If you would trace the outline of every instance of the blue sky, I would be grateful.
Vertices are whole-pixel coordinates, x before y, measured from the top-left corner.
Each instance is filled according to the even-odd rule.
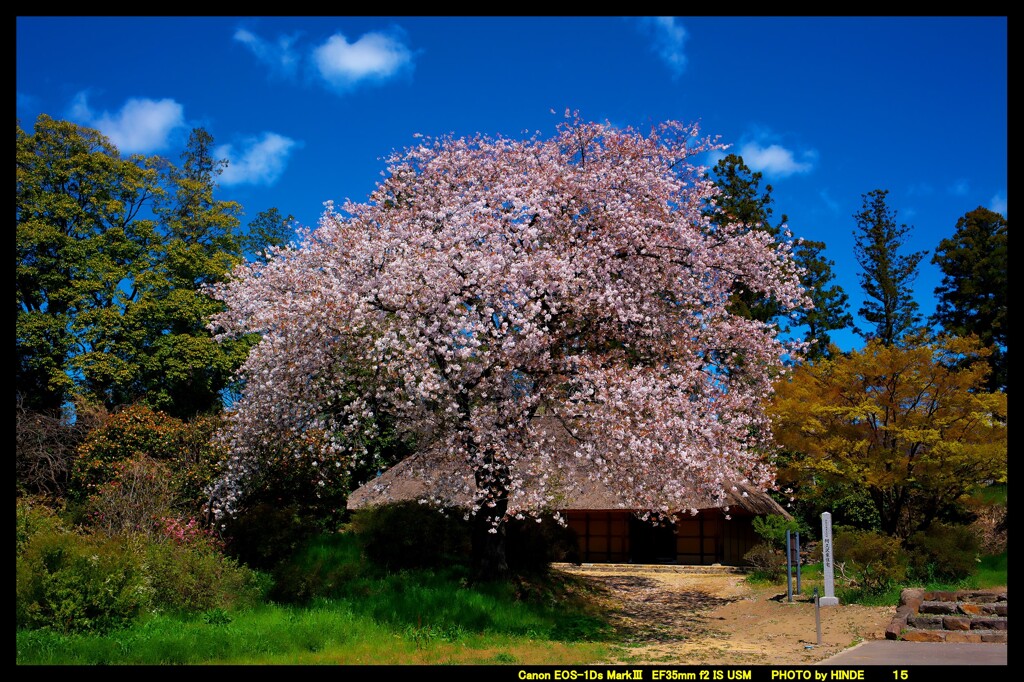
[[[914,288],[924,316],[935,311],[934,290],[942,275],[929,261],[940,240],[953,235],[957,219],[980,205],[1007,215],[1007,17],[44,17],[18,16],[16,24],[17,117],[27,131],[40,113],[100,129],[125,153],[160,154],[177,161],[191,128],[205,127],[230,165],[222,176],[218,198],[242,203],[247,221],[271,206],[315,226],[326,201],[364,200],[381,176],[384,155],[414,143],[414,134],[552,135],[565,109],[578,110],[584,119],[641,127],[668,119],[700,123],[703,133],[719,136],[772,186],[776,219],[784,213],[795,235],[824,241],[838,282],[849,296],[854,317],[863,299],[853,252],[854,215],[869,190],[888,189],[888,205],[911,230],[904,252],[928,250]],[[851,332],[833,336],[846,350],[862,344]]]

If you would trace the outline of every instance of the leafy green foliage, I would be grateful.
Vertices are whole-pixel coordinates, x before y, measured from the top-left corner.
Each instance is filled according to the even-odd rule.
[[[236,610],[258,604],[267,588],[260,576],[225,557],[211,534],[198,529],[194,522],[185,525],[167,518],[150,534],[120,533],[111,535],[85,532],[68,525],[56,511],[25,497],[17,502],[16,617],[18,628],[46,628],[61,632],[105,632],[127,626],[156,611],[180,613],[199,612],[215,608]]]
[[[869,594],[878,594],[903,581],[907,574],[907,558],[899,539],[872,531],[857,530],[844,527],[834,527],[833,544],[834,557],[841,577],[851,580],[858,589]]]
[[[154,608],[167,611],[189,613],[234,610],[251,607],[261,602],[269,586],[261,575],[239,564],[222,553],[219,543],[210,534],[198,533],[183,539],[179,536],[164,536],[147,543],[145,547],[146,569],[152,591],[152,603]]]
[[[151,160],[135,157],[123,160],[112,143],[97,131],[41,115],[31,136],[17,126],[16,254],[17,342],[16,384],[27,409],[58,415],[77,390],[75,375],[80,375],[91,393],[104,400],[113,389],[134,381],[134,370],[129,358],[134,355],[135,330],[124,324],[119,314],[133,298],[133,288],[123,284],[135,280],[146,268],[157,239],[155,222],[144,217],[143,207],[162,192],[157,170]]]
[[[975,335],[994,352],[988,357],[991,370],[987,385],[988,391],[1005,390],[1008,380],[1007,369],[1008,297],[1008,224],[1004,216],[979,206],[958,219],[954,236],[941,240],[931,262],[940,268],[943,274],[942,283],[934,290],[939,302],[932,320],[950,334],[960,336]]]
[[[80,535],[70,532],[43,531],[28,538],[16,560],[17,581],[16,622],[18,627],[37,628],[52,628],[60,632],[105,631],[127,625],[144,613],[150,602],[151,594],[141,558],[124,539]]]
[[[763,174],[752,171],[744,164],[742,157],[730,153],[718,162],[712,171],[714,182],[723,193],[717,198],[714,209],[709,212],[709,219],[716,225],[737,222],[744,224],[748,229],[766,232],[774,239],[780,234],[780,227],[771,225],[774,201],[771,196],[772,186],[767,184],[762,195],[759,185]],[[778,316],[783,311],[778,302],[764,299],[758,292],[739,286],[733,292],[730,303],[731,312],[753,319],[766,322]],[[781,223],[786,223],[786,216],[782,215]]]
[[[37,535],[45,533],[54,534],[66,531],[65,524],[56,510],[40,499],[31,497],[18,497],[16,507],[16,553],[20,555],[30,539]]]
[[[357,511],[353,515],[350,528],[360,540],[364,552],[370,560],[391,570],[415,568],[436,568],[454,563],[465,564],[470,552],[470,523],[458,512],[437,510],[429,506],[410,501],[378,506]]]
[[[268,248],[286,245],[295,237],[295,230],[294,225],[296,221],[293,215],[283,216],[277,208],[271,208],[261,212],[249,223],[245,243],[246,249],[255,260],[266,261],[266,252]]]
[[[219,420],[213,417],[201,417],[186,422],[143,405],[128,407],[112,415],[99,427],[90,432],[78,452],[72,467],[70,490],[72,498],[82,501],[99,492],[102,486],[121,480],[125,473],[124,463],[142,456],[166,464],[168,481],[173,495],[172,506],[185,515],[201,515],[206,501],[206,488],[211,484],[225,455],[211,439]]]
[[[911,228],[904,224],[896,224],[896,213],[886,205],[887,190],[877,189],[862,195],[862,210],[853,215],[856,222],[854,255],[862,269],[859,277],[862,288],[867,298],[858,312],[873,328],[866,330],[854,328],[864,338],[877,340],[887,347],[901,342],[907,335],[917,331],[921,321],[918,304],[913,296],[913,283],[918,273],[918,266],[926,251],[901,254],[900,251]]]
[[[975,339],[941,338],[915,346],[884,346],[880,340],[869,342],[863,350],[797,367],[788,379],[778,383],[768,409],[773,421],[773,434],[789,455],[779,474],[780,482],[795,483],[796,494],[813,498],[828,511],[828,496],[858,503],[849,511],[863,512],[863,496],[868,495],[877,513],[878,526],[883,532],[903,539],[955,513],[980,484],[1005,481],[1007,461],[1006,393],[986,393],[984,387],[986,350]]]
[[[794,259],[797,267],[802,269],[801,281],[810,296],[812,307],[796,311],[793,325],[806,327],[804,338],[808,345],[805,355],[807,359],[813,360],[831,355],[832,349],[830,331],[845,329],[853,325],[853,319],[848,310],[848,296],[839,285],[834,283],[833,262],[824,256],[825,242],[804,240],[794,247]]]
[[[933,523],[927,530],[916,533],[910,538],[908,544],[909,564],[914,577],[925,582],[944,581],[957,581],[968,577],[976,570],[981,547],[978,536],[968,526]]]
[[[226,162],[212,158],[213,138],[202,129],[193,129],[179,169],[161,157],[122,157],[114,145],[98,131],[41,115],[30,134],[17,126],[16,261],[16,384],[26,409],[58,416],[77,395],[110,409],[142,401],[181,419],[218,412],[235,371],[241,364],[255,339],[248,337],[216,343],[206,326],[211,316],[223,308],[203,287],[223,280],[247,252],[261,253],[266,245],[283,241],[286,224],[271,208],[247,235],[240,228],[240,205],[215,199],[216,180]]]
[[[806,523],[797,518],[789,519],[780,515],[764,515],[753,517],[752,524],[754,531],[770,545],[775,548],[784,550],[787,542],[787,530],[791,536],[791,542],[795,542],[795,534],[800,533],[803,541],[810,541],[810,530]]]
[[[794,265],[803,270],[800,281],[807,291],[813,305],[785,315],[781,304],[738,284],[731,296],[730,308],[733,313],[762,322],[775,322],[784,330],[791,324],[805,328],[806,356],[812,359],[830,354],[830,331],[849,327],[853,319],[847,311],[848,298],[840,286],[834,284],[833,263],[823,255],[825,244],[819,241],[802,240],[793,249]],[[738,154],[730,154],[718,161],[709,176],[722,192],[707,214],[713,226],[737,221],[747,226],[748,230],[764,232],[777,242],[787,221],[785,214],[773,225],[773,189],[770,184],[760,188],[762,173],[752,171]]]

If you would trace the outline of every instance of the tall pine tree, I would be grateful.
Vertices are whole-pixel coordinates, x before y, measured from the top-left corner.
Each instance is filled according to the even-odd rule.
[[[934,290],[938,300],[936,311],[931,320],[949,333],[959,336],[975,335],[993,352],[988,358],[991,370],[987,385],[989,391],[1006,390],[1008,381],[1007,364],[1007,322],[1008,279],[1007,220],[1003,215],[979,206],[958,219],[954,236],[941,241],[932,259],[943,273],[942,283]]]
[[[806,357],[813,360],[827,355],[830,342],[829,331],[849,327],[853,320],[847,311],[848,299],[842,288],[833,283],[832,262],[824,257],[825,243],[818,241],[801,241],[794,249],[794,264],[803,270],[801,280],[813,304],[812,308],[793,310],[785,318],[781,315],[782,307],[779,303],[741,285],[736,286],[731,297],[730,310],[735,314],[763,322],[776,322],[785,332],[789,322],[805,329],[804,337],[807,344]],[[784,213],[778,222],[773,224],[773,188],[769,183],[761,190],[762,173],[751,170],[739,155],[731,154],[719,160],[709,176],[721,192],[707,217],[716,226],[740,221],[750,230],[766,232],[777,243],[788,218]]]
[[[871,327],[867,329],[854,328],[856,332],[867,340],[876,339],[885,346],[898,345],[909,333],[917,331],[922,321],[912,287],[918,273],[918,265],[927,251],[900,254],[910,227],[896,222],[896,212],[888,207],[886,201],[888,190],[877,189],[862,195],[862,210],[853,215],[856,222],[854,254],[862,270],[859,279],[866,298],[858,313]]]

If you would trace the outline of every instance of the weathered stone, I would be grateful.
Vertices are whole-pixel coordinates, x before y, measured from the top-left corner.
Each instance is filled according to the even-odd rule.
[[[987,604],[981,606],[981,612],[987,615],[993,615],[1003,617],[1007,617],[1007,606],[1005,602],[1001,602],[997,603]]]
[[[943,628],[947,630],[967,631],[971,629],[971,620],[969,617],[957,616],[947,616],[942,619]]]
[[[980,632],[982,642],[987,643],[1007,643],[1007,631],[995,632],[986,632]]]
[[[1000,593],[996,592],[982,591],[962,591],[958,594],[957,601],[968,601],[979,604],[997,602],[1000,598]]]
[[[917,612],[921,604],[924,600],[924,590],[909,588],[901,591],[900,604],[909,607],[912,611]]]
[[[909,630],[903,633],[902,638],[904,641],[927,642],[941,642],[945,640],[945,631],[923,630]]]
[[[946,633],[944,642],[957,643],[982,643],[982,634],[975,632],[950,631]]]
[[[903,630],[907,628],[907,618],[898,616],[890,622],[885,631],[885,638],[888,640],[899,640]]]
[[[908,625],[914,628],[923,629],[943,629],[943,620],[942,616],[922,615],[917,614],[908,618]]]
[[[956,613],[956,602],[927,600],[922,602],[918,610],[919,613],[938,614],[951,614]]]
[[[980,605],[972,603],[960,603],[958,606],[958,610],[962,613],[975,616],[982,615],[983,611],[982,607]]]
[[[971,629],[1005,631],[1007,628],[1007,623],[1006,619],[996,618],[976,618],[971,621]]]

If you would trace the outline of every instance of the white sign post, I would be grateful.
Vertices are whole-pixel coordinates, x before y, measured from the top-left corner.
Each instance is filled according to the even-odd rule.
[[[834,575],[833,558],[831,512],[825,512],[821,514],[822,524],[822,548],[823,558],[824,596],[819,599],[820,606],[834,606],[839,604],[838,598],[834,596]]]

